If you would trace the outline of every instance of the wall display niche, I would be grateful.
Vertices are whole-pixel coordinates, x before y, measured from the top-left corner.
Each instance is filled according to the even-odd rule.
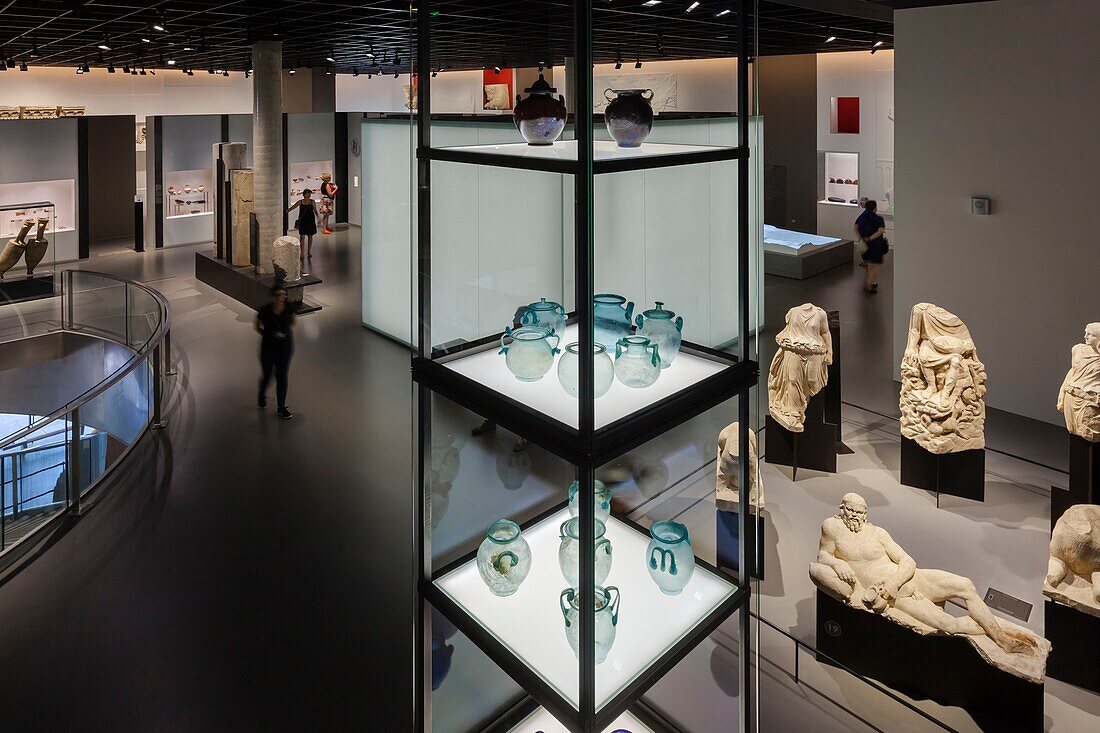
[[[652,134],[635,147],[618,147],[593,113],[593,79],[558,90],[579,110],[574,125],[549,144],[529,146],[512,123],[464,125],[432,116],[432,75],[419,73],[413,180],[390,182],[396,192],[418,190],[411,221],[385,213],[378,223],[415,231],[412,333],[418,451],[416,463],[423,554],[417,558],[422,624],[432,624],[432,609],[459,630],[524,691],[533,710],[504,722],[491,711],[461,727],[442,701],[455,673],[417,701],[425,729],[472,730],[567,730],[575,733],[646,729],[643,695],[735,613],[743,692],[723,712],[751,730],[756,662],[746,611],[754,580],[719,565],[715,540],[719,518],[709,465],[719,429],[735,420],[747,429],[725,437],[727,454],[750,457],[750,408],[759,371],[751,314],[759,307],[760,250],[750,251],[750,221],[759,222],[760,176],[749,177],[759,157],[759,120],[750,116],[653,125]],[[666,471],[646,472],[665,485],[698,475],[710,520],[692,527],[667,517],[629,517],[622,500],[641,486],[641,459],[662,463]],[[707,458],[679,462],[653,445],[678,428],[708,436]],[[432,66],[432,40],[454,30],[451,18],[418,8],[418,68]],[[580,18],[574,41],[575,68],[592,69],[591,18]],[[736,499],[738,538],[756,521],[760,496],[746,489]],[[757,486],[753,461],[727,462],[741,487]],[[740,568],[754,567],[750,542],[730,545]],[[415,662],[423,669],[433,661],[427,647]],[[379,125],[364,121],[364,144]],[[495,699],[482,702],[498,711],[510,706]],[[747,77],[727,80],[747,91]],[[463,663],[457,653],[446,658],[452,668]]]
[[[72,232],[76,230],[75,179],[47,181],[31,181],[16,183],[0,183],[0,207],[4,207],[4,216],[0,218],[0,238],[8,238],[14,236],[19,230],[25,217],[36,218],[43,216],[50,218],[49,233]]]
[[[839,152],[824,152],[824,198],[819,202],[854,206],[857,205],[860,197],[859,162],[859,153]]]
[[[164,178],[165,209],[168,213],[166,219],[200,216],[213,216],[213,211],[210,204],[212,193],[213,178],[211,168],[178,171],[165,171]]]
[[[27,204],[14,204],[0,205],[0,219],[15,224],[3,227],[9,231],[0,237],[0,290],[5,302],[15,301],[52,294],[55,253],[56,221],[54,204],[46,200]]]
[[[326,173],[333,176],[333,163],[332,159],[297,163],[290,163],[288,170],[288,194],[289,200],[292,204],[302,197],[302,192],[307,189],[312,191],[312,198],[316,201],[320,200],[320,189],[322,182],[321,175]]]

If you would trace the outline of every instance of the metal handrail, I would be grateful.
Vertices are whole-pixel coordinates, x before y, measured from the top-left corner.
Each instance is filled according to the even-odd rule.
[[[109,376],[53,412],[27,427],[9,435],[0,441],[1,450],[35,432],[51,422],[65,416],[91,401],[112,387],[149,358],[164,341],[171,328],[171,310],[165,297],[155,290],[137,282],[94,271],[80,270],[80,274],[94,276],[120,284],[139,288],[151,296],[156,304],[159,316],[157,327],[149,338],[125,363]],[[68,317],[72,308],[72,274],[75,270],[67,270],[63,272],[62,289],[60,295],[62,306],[62,330],[71,330],[72,324]],[[68,297],[69,309],[64,308]]]

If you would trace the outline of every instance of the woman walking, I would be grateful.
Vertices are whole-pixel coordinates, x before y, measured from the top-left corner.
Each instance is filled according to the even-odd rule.
[[[293,331],[296,324],[296,315],[287,303],[287,292],[285,288],[277,286],[271,289],[272,302],[264,306],[258,311],[254,324],[255,330],[261,334],[260,360],[261,364],[261,379],[259,383],[258,402],[259,409],[265,409],[267,405],[266,392],[273,375],[276,382],[277,414],[280,419],[291,419],[293,415],[286,406],[289,365],[293,352]]]
[[[856,232],[860,240],[862,257],[867,269],[864,287],[865,292],[877,293],[877,276],[888,250],[888,243],[885,237],[885,220],[877,214],[877,202],[869,199],[865,204],[863,213],[858,217],[855,223]]]
[[[295,228],[298,232],[300,241],[305,245],[301,250],[301,258],[304,274],[306,258],[312,259],[312,251],[313,236],[317,234],[316,208],[311,189],[305,189],[302,193],[302,198],[287,209],[288,213],[295,208],[299,209],[298,218],[295,223]]]

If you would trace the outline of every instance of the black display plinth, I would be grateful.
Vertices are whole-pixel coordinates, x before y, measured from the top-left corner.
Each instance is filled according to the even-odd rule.
[[[1068,508],[1076,504],[1100,504],[1100,444],[1091,442],[1070,433],[1070,452],[1068,489],[1052,485],[1051,498],[1051,529]]]
[[[847,455],[855,452],[842,442],[839,427],[841,423],[842,402],[841,379],[841,341],[839,311],[833,310],[827,312],[829,327],[833,349],[833,361],[828,367],[828,382],[821,392],[824,402],[824,421],[838,426],[837,434],[837,453]]]
[[[39,299],[54,296],[54,277],[51,273],[45,275],[0,279],[0,305],[10,303]]]
[[[1075,609],[1047,598],[1045,602],[1045,637],[1051,642],[1052,647],[1047,664],[1047,676],[1100,694],[1100,618]]]
[[[944,454],[933,454],[914,441],[903,436],[901,440],[901,469],[900,478],[903,485],[927,490],[941,494],[955,496],[984,502],[985,450],[980,449]]]
[[[734,575],[740,575],[739,556],[739,516],[737,512],[716,510],[717,566],[721,569],[732,571]],[[764,579],[764,561],[763,542],[765,535],[765,524],[764,517],[758,513],[755,521],[747,520],[745,543],[754,550],[749,554],[754,560],[754,566],[750,573],[751,577],[760,580]]]
[[[860,675],[874,679],[914,699],[929,699],[941,704],[964,708],[983,730],[999,733],[1038,733],[1044,730],[1044,687],[1002,671],[987,663],[965,638],[921,635],[875,614],[853,608],[836,600],[819,590],[816,598],[818,662],[829,664],[833,661]]]
[[[256,275],[251,267],[240,268],[234,267],[205,253],[196,253],[196,278],[255,310],[271,301],[270,289],[277,283],[273,275]],[[303,289],[308,286],[321,283],[322,279],[311,275],[304,275],[298,281],[278,283],[287,289],[289,303],[299,315],[321,310],[321,306],[304,301]]]
[[[798,468],[836,473],[837,467],[837,447],[839,436],[839,425],[825,421],[826,400],[823,391],[810,399],[806,411],[803,433],[795,433],[788,430],[768,415],[765,426],[765,462],[792,467],[792,479],[796,479]]]

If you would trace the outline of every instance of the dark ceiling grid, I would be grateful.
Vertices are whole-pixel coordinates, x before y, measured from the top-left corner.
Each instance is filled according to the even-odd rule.
[[[33,65],[102,67],[108,64],[165,68],[169,58],[176,59],[175,69],[244,71],[249,64],[251,40],[277,35],[284,43],[284,66],[327,68],[340,73],[407,73],[413,60],[414,14],[410,16],[408,0],[336,0],[324,3],[297,0],[0,0],[0,47],[6,60]],[[572,0],[434,0],[432,68],[463,69],[562,63],[572,49]],[[705,58],[736,55],[737,0],[703,0],[691,13],[685,12],[692,0],[666,0],[655,6],[643,6],[644,0],[594,0],[594,60],[603,63]],[[893,47],[892,23],[844,16],[784,4],[781,0],[760,0],[757,22],[760,55],[869,49],[877,38],[885,49]],[[943,0],[874,0],[884,5],[935,4]],[[167,32],[152,31],[152,23],[165,16]],[[826,33],[838,38],[826,45]]]

